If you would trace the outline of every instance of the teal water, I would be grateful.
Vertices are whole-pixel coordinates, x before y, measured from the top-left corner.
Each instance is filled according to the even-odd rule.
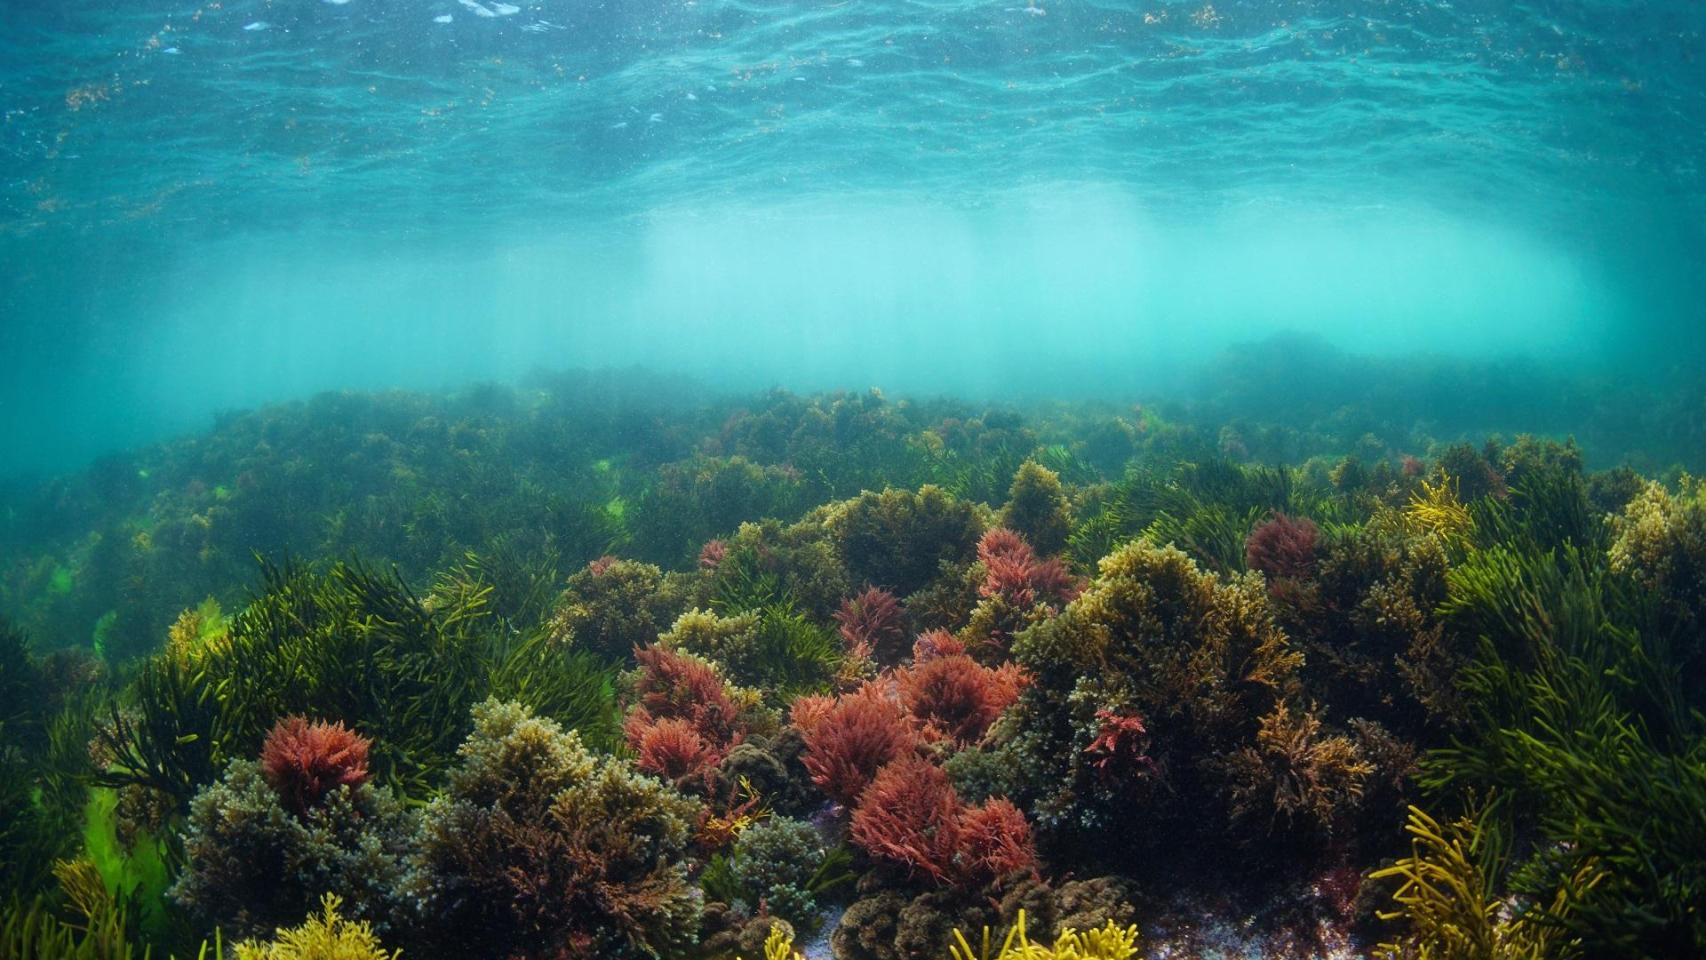
[[[1127,399],[1235,343],[1296,330],[1358,354],[1505,357],[1647,382],[1685,374],[1701,350],[1706,70],[1699,59],[1706,14],[1697,3],[1313,2],[641,2],[410,0],[56,4],[12,2],[0,41],[0,435],[13,470],[61,470],[105,451],[204,425],[214,412],[337,387],[444,386],[550,367],[640,364],[736,385],[851,386],[982,396],[1075,394]]]
[[[336,906],[386,948],[336,950],[371,960],[691,960],[900,960],[951,955],[950,934],[1101,930],[1103,960],[1457,955],[1483,951],[1556,960],[1706,956],[1706,479],[1706,1],[1639,0],[0,0],[0,958],[288,956]]]

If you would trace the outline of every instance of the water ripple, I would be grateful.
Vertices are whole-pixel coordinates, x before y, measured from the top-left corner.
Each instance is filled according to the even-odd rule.
[[[989,191],[1055,181],[1122,184],[1157,205],[1187,212],[1265,196],[1344,203],[1381,195],[1423,194],[1438,205],[1524,204],[1538,218],[1586,197],[1664,193],[1686,209],[1702,209],[1706,97],[1699,60],[1706,9],[1694,2],[1507,3],[1502,0],[1337,0],[1333,3],[894,0],[839,2],[532,0],[510,15],[481,16],[457,0],[353,0],[339,4],[235,0],[168,16],[123,5],[21,3],[0,43],[0,232],[21,237],[51,226],[76,231],[127,223],[192,222],[220,231],[309,220],[322,224],[512,223],[571,215],[631,216],[715,198],[807,198],[865,191],[922,191],[938,202],[976,205]]]

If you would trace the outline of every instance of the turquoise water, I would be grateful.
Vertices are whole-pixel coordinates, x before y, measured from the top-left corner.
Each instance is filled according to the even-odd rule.
[[[1683,0],[0,0],[0,960],[215,956],[435,960],[911,960],[953,956],[952,944],[1095,931],[1103,950],[1025,949],[1026,958],[1319,960],[1493,954],[1556,960],[1706,957],[1706,482],[1706,1]],[[347,950],[318,944],[338,914]]]
[[[1512,355],[1659,377],[1699,351],[1706,89],[1699,57],[1706,14],[1696,3],[1339,2],[1335,3],[819,2],[293,2],[12,4],[0,46],[0,305],[5,311],[0,429],[16,468],[70,467],[99,452],[205,425],[213,412],[337,387],[440,386],[552,367],[640,364],[740,385],[865,386],[978,395],[1075,393],[1124,398],[1231,344],[1286,330],[1317,334],[1341,349],[1376,354]]]

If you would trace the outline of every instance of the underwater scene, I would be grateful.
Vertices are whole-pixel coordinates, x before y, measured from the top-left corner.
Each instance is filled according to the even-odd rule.
[[[0,35],[0,960],[1581,960],[1706,957],[1706,68],[1706,4],[1659,0],[5,0]]]

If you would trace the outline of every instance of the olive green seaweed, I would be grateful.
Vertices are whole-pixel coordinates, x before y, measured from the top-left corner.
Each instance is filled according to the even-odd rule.
[[[1488,876],[1488,889],[1527,897],[1531,920],[1546,930],[1561,931],[1589,957],[1685,956],[1706,952],[1706,802],[1706,720],[1700,712],[1701,694],[1682,685],[1668,636],[1655,626],[1650,594],[1610,567],[1602,550],[1583,551],[1569,541],[1550,550],[1538,547],[1547,537],[1527,537],[1512,545],[1472,550],[1450,574],[1450,596],[1442,609],[1450,625],[1481,638],[1481,653],[1461,676],[1474,720],[1449,747],[1433,751],[1423,764],[1422,783],[1442,798],[1497,790],[1505,799],[1482,826],[1523,841],[1512,850],[1511,865]],[[1559,941],[1547,941],[1536,955],[1567,956]]]
[[[481,581],[450,577],[428,596],[417,596],[395,573],[381,574],[350,561],[319,572],[299,564],[262,564],[262,591],[232,619],[227,643],[193,661],[161,654],[144,663],[125,696],[114,704],[100,738],[113,760],[95,779],[108,787],[140,786],[162,791],[184,810],[198,785],[211,782],[230,760],[256,755],[267,731],[283,716],[297,714],[341,720],[355,729],[377,734],[370,764],[376,776],[411,798],[425,800],[448,767],[466,730],[470,706],[494,693],[517,697],[577,727],[591,742],[609,744],[615,741],[614,672],[595,657],[552,651],[539,635],[511,631],[485,608],[490,588]]]

